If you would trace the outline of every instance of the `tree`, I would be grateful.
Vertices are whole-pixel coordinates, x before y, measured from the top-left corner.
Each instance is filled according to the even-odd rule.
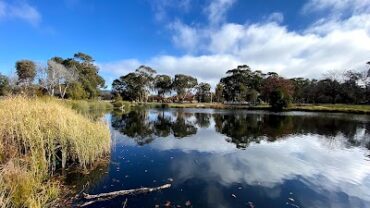
[[[311,82],[309,79],[299,78],[293,78],[291,79],[290,79],[294,87],[294,92],[292,96],[294,102],[299,103],[307,103],[309,99],[309,92],[311,88],[312,90]]]
[[[341,97],[341,102],[346,103],[353,103],[357,104],[362,103],[364,98],[366,97],[362,96],[364,94],[365,88],[359,86],[358,84],[359,82],[362,78],[362,74],[358,72],[356,72],[349,70],[344,73],[344,81],[341,85],[341,89],[339,93]]]
[[[44,87],[43,88],[47,90],[50,96],[54,96],[55,94],[56,89],[57,89],[61,98],[64,98],[66,94],[68,89],[72,84],[78,80],[78,77],[76,69],[74,67],[68,68],[59,62],[57,58],[55,58],[48,61],[48,67],[40,67],[40,71],[41,77],[39,81],[40,85]]]
[[[335,104],[339,98],[341,89],[340,90],[341,86],[340,84],[337,80],[329,79],[323,79],[325,80],[320,80],[317,82],[316,89],[318,97],[316,98],[316,102],[321,103],[330,103]]]
[[[166,75],[157,75],[155,78],[154,84],[154,88],[157,90],[159,98],[160,96],[163,100],[163,98],[166,93],[171,92],[172,88],[172,81],[170,76]]]
[[[69,93],[79,91],[77,94],[86,96],[82,98],[93,98],[97,97],[100,93],[100,89],[106,87],[104,79],[99,75],[99,69],[94,63],[94,59],[90,55],[83,53],[79,52],[75,54],[74,53],[74,57],[65,59],[58,57],[51,58],[56,62],[61,64],[69,70],[73,69],[76,73],[76,77],[79,77],[76,81],[70,84],[66,91],[66,95],[65,96],[70,98],[77,99],[72,96],[76,93]],[[80,89],[70,89],[74,87],[78,87]],[[81,86],[84,92],[81,94]]]
[[[149,92],[152,88],[153,89],[154,76],[156,72],[156,71],[150,67],[143,65],[136,69],[135,72],[137,77],[136,82],[137,80],[137,88],[139,95],[139,101],[144,102],[146,102],[148,98]]]
[[[123,99],[133,101],[140,101],[140,88],[138,80],[140,80],[139,79],[136,73],[129,73],[128,75],[122,76],[118,79],[114,80],[112,84],[112,89],[114,94],[119,94]]]
[[[155,70],[149,67],[145,66],[141,66],[133,72],[119,78],[113,81],[112,88],[114,93],[120,94],[122,98],[133,101],[146,102],[148,97],[149,92],[153,87],[154,78]]]
[[[3,75],[0,74],[0,96],[4,96],[8,94],[10,91],[10,85],[9,80],[7,76]]]
[[[223,88],[223,96],[225,100],[230,101],[250,101],[249,98],[253,97],[249,95],[251,90],[259,91],[260,90],[264,74],[260,71],[252,71],[248,65],[241,65],[236,68],[227,71],[228,76],[221,78],[220,83],[222,83],[224,87]]]
[[[192,89],[197,85],[197,79],[191,76],[180,74],[176,74],[173,83],[173,88],[176,92],[178,97],[179,97],[180,101],[183,101],[186,95],[190,93],[191,93]]]
[[[94,62],[96,60],[92,60],[94,59],[89,55],[81,52],[77,52],[79,53],[74,54],[74,58],[77,59],[82,60],[82,62],[87,64],[90,63]]]
[[[285,95],[281,89],[274,89],[269,95],[269,103],[271,106],[272,110],[276,111],[280,111],[284,108],[288,106],[289,102],[289,97],[287,97],[286,93]]]
[[[211,90],[211,85],[207,83],[201,82],[196,87],[196,95],[195,95],[198,102],[210,102],[211,100],[211,95],[210,88]]]
[[[224,87],[222,83],[218,83],[216,86],[214,100],[217,102],[223,102],[224,100],[223,93]]]
[[[23,86],[26,88],[33,82],[36,75],[36,66],[34,62],[29,60],[22,60],[16,62],[16,72],[18,76],[18,84]]]
[[[276,74],[270,74],[263,82],[262,86],[261,95],[264,99],[268,101],[271,106],[273,110],[277,110],[278,111],[287,106],[291,100],[292,96],[294,92],[294,87],[291,81],[292,80],[288,80],[281,77]]]

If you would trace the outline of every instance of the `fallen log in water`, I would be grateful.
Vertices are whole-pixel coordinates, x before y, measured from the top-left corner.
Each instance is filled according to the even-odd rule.
[[[132,195],[148,193],[161,190],[164,189],[170,188],[171,186],[171,184],[167,184],[157,187],[147,188],[149,187],[144,187],[135,189],[123,190],[111,192],[92,195],[84,193],[82,194],[82,198],[88,200],[92,200],[81,205],[80,207],[88,206],[89,205],[99,201],[103,201],[111,199],[118,196]]]

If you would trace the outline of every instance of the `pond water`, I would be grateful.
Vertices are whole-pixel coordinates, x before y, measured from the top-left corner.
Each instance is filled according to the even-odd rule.
[[[118,197],[108,201],[95,203],[88,207],[122,207],[123,202],[128,198],[127,207],[165,207],[166,203],[170,207],[253,207],[257,208],[278,207],[370,207],[370,116],[345,114],[305,113],[300,112],[272,113],[261,111],[190,109],[146,109],[132,111],[126,114],[113,113],[105,116],[111,124],[112,138],[112,151],[109,165],[77,181],[85,183],[87,179],[90,185],[86,192],[92,194],[142,187],[153,187],[171,183],[172,188],[148,194],[124,197]]]

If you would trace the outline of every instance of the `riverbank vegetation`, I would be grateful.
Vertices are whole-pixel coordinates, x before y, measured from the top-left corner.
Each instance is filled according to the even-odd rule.
[[[274,72],[264,73],[258,70],[253,71],[248,65],[241,65],[234,69],[228,70],[225,77],[222,77],[216,87],[214,92],[211,92],[211,84],[202,82],[198,83],[197,78],[188,75],[176,74],[172,79],[170,76],[161,74],[156,76],[156,70],[146,66],[141,66],[136,70],[113,81],[112,89],[115,99],[121,99],[136,102],[182,103],[191,103],[195,102],[202,103],[214,102],[221,103],[228,105],[242,105],[257,106],[261,104],[269,104],[273,110],[281,110],[288,107],[292,104],[345,104],[366,105],[370,104],[370,70],[361,72],[348,70],[342,73],[332,71],[324,75],[322,80],[312,79],[306,79],[301,77],[288,79],[281,76]],[[303,109],[303,107],[298,107],[295,109]]]
[[[66,98],[75,100],[88,99],[95,99],[100,96],[101,88],[105,88],[105,81],[99,74],[99,68],[95,65],[92,57],[84,53],[78,52],[71,58],[51,57],[46,64],[40,63],[36,63],[30,60],[20,60],[15,63],[16,75],[9,77],[0,74],[0,96],[20,94],[30,96],[43,96],[48,95],[52,97],[57,97],[62,99]]]
[[[76,165],[84,169],[88,169],[93,163],[103,157],[110,149],[110,135],[108,126],[102,121],[93,121],[78,113],[55,99],[40,99],[20,97],[11,97],[0,100],[0,191],[0,207],[52,207],[58,198],[61,189],[60,180],[53,180],[58,171]]]
[[[267,104],[250,105],[240,104],[234,104],[216,103],[218,102],[212,103],[165,103],[151,102],[136,104],[124,102],[126,106],[131,106],[142,105],[146,107],[153,108],[198,108],[221,109],[235,109],[258,110],[270,110],[271,106]],[[320,112],[336,112],[347,113],[366,114],[370,114],[370,105],[361,105],[339,104],[292,104],[287,107],[281,110],[284,111],[297,111]]]

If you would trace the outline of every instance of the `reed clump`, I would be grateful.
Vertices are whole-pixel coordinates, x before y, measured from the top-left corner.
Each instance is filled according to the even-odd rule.
[[[93,121],[82,115],[56,100],[52,99],[41,100],[21,97],[14,97],[0,100],[0,208],[11,207],[52,207],[59,194],[59,182],[50,180],[58,169],[66,168],[71,165],[78,165],[83,168],[87,168],[110,151],[110,132],[107,124],[102,121]]]

